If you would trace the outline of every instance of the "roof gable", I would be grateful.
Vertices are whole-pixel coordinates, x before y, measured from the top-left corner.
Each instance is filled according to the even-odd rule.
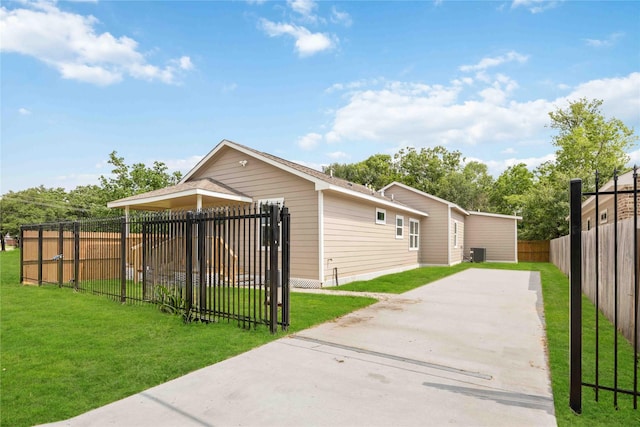
[[[195,176],[199,170],[203,168],[212,161],[215,161],[215,156],[226,147],[241,152],[246,155],[264,162],[315,184],[315,191],[323,190],[327,190],[339,192],[354,197],[390,206],[424,216],[429,216],[425,213],[414,209],[392,200],[366,186],[328,175],[322,172],[240,144],[225,139],[215,147],[192,169],[181,179],[180,184],[188,182]]]
[[[443,204],[444,204],[450,208],[456,210],[465,215],[469,215],[469,212],[462,208],[458,205],[454,203],[414,188],[409,186],[405,184],[394,181],[381,189],[380,191],[383,192],[387,191],[390,187],[396,186],[413,192],[422,196]]]

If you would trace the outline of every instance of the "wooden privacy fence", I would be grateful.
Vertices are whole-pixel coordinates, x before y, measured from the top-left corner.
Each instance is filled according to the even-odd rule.
[[[549,262],[550,258],[549,252],[550,250],[550,243],[547,239],[542,241],[518,241],[518,262]]]
[[[596,246],[596,228],[582,232],[582,291],[594,304],[596,299],[596,259],[598,259],[598,274],[599,278],[598,293],[599,307],[609,320],[613,322],[615,301],[614,296],[614,243],[615,223],[599,226],[599,234],[598,257],[595,256]],[[637,263],[640,267],[640,259],[634,260],[634,232],[640,239],[640,229],[634,229],[634,223],[632,219],[617,222],[618,242],[618,264],[617,268],[618,276],[618,321],[619,329],[629,341],[633,343],[634,325],[634,298],[635,292],[634,267]],[[570,270],[570,235],[550,240],[550,261],[569,277]],[[636,320],[640,321],[640,314]]]

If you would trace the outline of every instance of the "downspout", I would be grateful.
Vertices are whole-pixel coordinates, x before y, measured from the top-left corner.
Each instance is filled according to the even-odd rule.
[[[319,279],[321,286],[324,282],[324,204],[323,191],[319,189],[318,194],[318,216],[317,214],[318,222],[318,257]]]

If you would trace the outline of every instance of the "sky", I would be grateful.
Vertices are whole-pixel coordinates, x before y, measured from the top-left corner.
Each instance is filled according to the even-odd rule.
[[[502,1],[260,1],[2,1],[0,8],[0,194],[38,186],[72,189],[79,185],[98,184],[99,176],[110,176],[109,153],[115,150],[128,164],[164,162],[171,171],[187,172],[224,138],[317,169],[332,162],[355,163],[377,153],[394,154],[401,148],[445,146],[449,151],[459,150],[466,159],[485,162],[494,178],[508,167],[524,161],[531,169],[553,158],[555,130],[550,128],[549,113],[583,97],[603,100],[602,111],[607,118],[617,118],[640,132],[640,2],[552,1],[526,0]],[[633,163],[640,163],[640,145],[629,150]]]

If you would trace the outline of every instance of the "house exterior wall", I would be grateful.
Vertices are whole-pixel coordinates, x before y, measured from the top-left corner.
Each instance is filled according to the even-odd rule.
[[[486,255],[487,261],[508,262],[517,262],[517,221],[512,218],[505,218],[489,215],[472,214],[466,217],[466,228],[464,246],[465,256],[469,256],[469,250],[476,247],[481,248],[486,248]]]
[[[420,253],[419,262],[422,264],[439,265],[445,265],[449,264],[448,251],[447,244],[448,240],[447,233],[448,233],[449,209],[448,205],[415,192],[396,185],[393,185],[385,190],[385,195],[389,197],[393,196],[395,200],[413,208],[429,213],[429,217],[423,218],[420,225]]]
[[[465,222],[466,218],[460,213],[451,209],[450,226],[450,254],[451,252],[450,260],[450,264],[457,264],[463,261],[464,252]]]
[[[614,222],[614,195],[601,195],[599,198],[599,206],[598,219],[595,218],[595,198],[582,210],[582,229],[585,231],[597,225],[602,225]],[[618,194],[618,219],[619,221],[633,217],[634,199],[632,194]],[[618,188],[618,191],[633,190],[633,185],[623,185]],[[606,209],[606,221],[602,217],[603,213]],[[640,194],[636,202],[640,207]]]
[[[288,207],[292,217],[291,226],[291,276],[292,282],[301,281],[319,281],[318,248],[318,196],[313,183],[228,147],[225,147],[190,179],[212,178],[252,197],[255,202],[264,199],[284,198],[284,203]],[[244,167],[239,164],[243,160],[248,160]]]
[[[324,259],[326,284],[332,284],[333,269],[338,268],[338,281],[340,285],[351,281],[374,277],[383,274],[418,267],[419,251],[409,250],[409,220],[411,216],[406,213],[388,207],[360,201],[327,191],[324,195]],[[396,215],[403,216],[403,239],[396,238]],[[384,224],[376,224],[376,208],[385,209],[386,219]]]

